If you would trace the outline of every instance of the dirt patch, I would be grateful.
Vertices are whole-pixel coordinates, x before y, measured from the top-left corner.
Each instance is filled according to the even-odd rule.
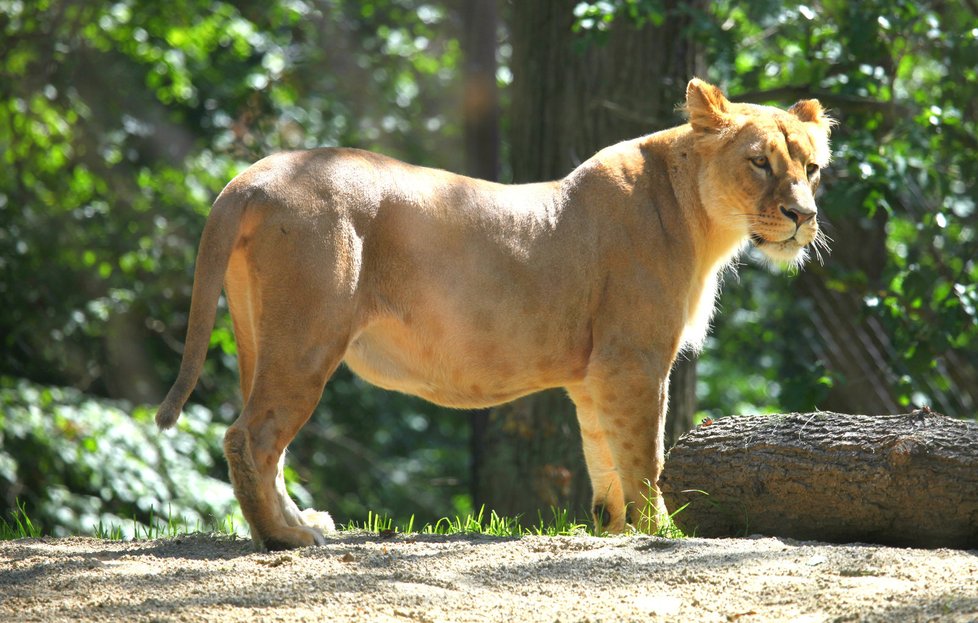
[[[20,540],[0,543],[0,621],[281,621],[568,622],[679,621],[684,622],[822,621],[978,622],[978,551],[918,550],[861,545],[830,545],[769,538],[720,540],[702,539],[668,540],[651,537],[528,537],[513,539],[464,536],[399,536],[389,539],[363,534],[344,534],[330,539],[326,546],[283,553],[255,553],[249,541],[199,537],[124,543],[83,538]]]

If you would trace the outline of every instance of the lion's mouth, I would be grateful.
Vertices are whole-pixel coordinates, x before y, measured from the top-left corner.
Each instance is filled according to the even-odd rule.
[[[797,239],[797,234],[791,236],[784,240],[768,240],[758,233],[754,232],[750,234],[750,239],[753,244],[758,247],[766,245],[795,245],[799,247],[806,246]]]
[[[809,243],[804,243],[798,238],[797,233],[784,240],[771,240],[756,232],[752,232],[749,238],[752,243],[763,255],[777,263],[797,267],[801,265],[808,257],[807,247]],[[818,255],[817,247],[814,252]]]

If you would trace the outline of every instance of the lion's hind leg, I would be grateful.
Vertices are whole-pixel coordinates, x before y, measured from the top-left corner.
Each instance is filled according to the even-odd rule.
[[[263,484],[265,479],[258,467],[250,434],[246,427],[231,426],[225,435],[224,448],[229,467],[230,478],[239,504],[251,529],[253,539],[257,547],[271,550],[325,543],[321,535],[307,528],[292,527],[287,524],[277,497],[268,495],[268,487]]]
[[[341,361],[345,347],[345,335],[329,340],[323,336],[308,333],[308,324],[301,328],[286,321],[271,332],[274,336],[259,345],[254,381],[243,412],[227,432],[224,445],[232,484],[243,513],[249,524],[256,544],[271,550],[324,544],[322,529],[332,526],[328,515],[299,510],[286,491],[282,467],[285,449],[309,418],[319,401],[326,381]],[[294,320],[304,315],[293,307],[290,315],[278,317]]]
[[[315,528],[324,533],[335,532],[335,524],[328,512],[311,509],[300,510],[293,499],[288,493],[284,476],[285,453],[283,452],[279,460],[276,478],[276,491],[286,522],[291,526],[306,526]]]
[[[224,445],[233,489],[257,545],[269,549],[291,548],[324,543],[323,531],[333,526],[328,514],[300,510],[285,489],[283,453],[318,405],[325,384],[344,357],[353,324],[355,272],[338,270],[352,254],[343,224],[326,211],[319,218],[297,221],[290,208],[271,199],[266,203],[250,203],[238,242],[230,259],[225,284],[239,350],[239,361],[244,410],[227,432]]]

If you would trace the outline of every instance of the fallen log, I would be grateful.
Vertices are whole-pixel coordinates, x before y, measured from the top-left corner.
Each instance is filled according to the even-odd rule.
[[[757,534],[833,542],[865,542],[900,546],[978,548],[978,424],[952,419],[924,408],[909,414],[872,416],[823,413],[728,417],[700,426],[683,436],[669,452],[659,484],[674,521],[686,534],[713,537],[742,536]]]

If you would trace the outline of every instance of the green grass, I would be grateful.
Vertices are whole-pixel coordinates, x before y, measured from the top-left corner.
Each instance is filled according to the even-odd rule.
[[[188,520],[170,515],[164,518],[156,516],[155,511],[151,510],[149,524],[144,524],[133,518],[128,533],[122,525],[114,523],[105,524],[101,521],[93,527],[92,536],[100,539],[118,541],[127,540],[131,536],[132,540],[149,540],[173,538],[195,534],[207,534],[228,537],[238,536],[234,516],[230,515],[203,524],[198,520],[191,524]]]
[[[340,531],[367,532],[388,536],[400,534],[455,535],[460,534],[515,538],[529,535],[544,536],[591,536],[595,534],[591,525],[574,521],[566,509],[551,508],[551,516],[546,519],[541,511],[536,523],[529,526],[522,525],[519,517],[501,517],[494,511],[487,513],[484,506],[476,513],[445,517],[416,529],[413,515],[405,522],[398,523],[388,515],[369,512],[366,522],[352,521],[340,527]],[[147,525],[133,518],[130,525],[100,522],[92,527],[92,537],[110,541],[167,539],[196,534],[205,534],[233,537],[238,535],[234,517],[230,515],[203,525],[198,521],[192,524],[185,519],[171,516],[163,517],[152,511]],[[0,540],[41,537],[43,531],[30,519],[23,504],[19,503],[8,518],[0,518]],[[656,536],[679,539],[684,536],[669,517],[661,518]]]
[[[100,520],[98,524],[93,525],[91,535],[98,539],[120,541],[129,539],[138,540],[151,540],[165,538],[173,538],[195,534],[208,534],[229,537],[238,535],[234,516],[228,515],[205,524],[198,521],[191,523],[184,518],[171,516],[163,517],[156,514],[155,510],[151,509],[148,524],[141,523],[134,517],[130,524],[106,523]],[[15,508],[7,518],[0,517],[0,540],[10,540],[24,538],[37,538],[44,536],[42,531],[28,515],[25,504],[18,501]]]
[[[9,519],[0,518],[0,540],[8,540],[20,538],[37,538],[41,536],[41,531],[31,520],[26,511],[25,505],[17,501],[16,506]]]
[[[398,523],[388,515],[369,512],[366,522],[352,521],[339,529],[347,531],[362,531],[386,535],[415,533],[443,535],[472,534],[499,537],[520,537],[529,535],[546,536],[595,536],[591,523],[574,522],[567,509],[551,508],[551,516],[546,518],[540,513],[536,524],[524,526],[518,517],[501,517],[494,511],[490,511],[487,517],[484,505],[478,513],[445,517],[433,523],[428,523],[416,531],[414,515],[405,522]],[[680,509],[668,517],[659,517],[659,528],[654,535],[667,538],[684,538],[683,532],[673,522],[672,517],[684,509]]]
[[[415,531],[415,519],[412,515],[407,522],[396,523],[391,516],[369,512],[366,522],[351,521],[340,529],[348,531],[363,531],[384,534],[409,534],[413,533],[441,535],[472,534],[500,537],[519,537],[530,534],[551,536],[591,534],[589,526],[572,522],[566,510],[551,509],[553,517],[546,522],[541,513],[538,523],[531,527],[522,527],[518,517],[502,517],[492,510],[487,517],[484,505],[478,513],[444,517],[433,523],[428,523]]]

